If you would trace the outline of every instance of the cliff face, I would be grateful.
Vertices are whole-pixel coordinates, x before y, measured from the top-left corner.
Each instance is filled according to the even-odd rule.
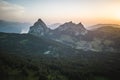
[[[46,25],[40,18],[32,27],[30,27],[29,35],[30,34],[40,37],[42,36],[53,40],[64,44],[72,47],[77,49],[81,49],[85,51],[96,51],[98,52],[103,51],[114,52],[118,52],[120,51],[119,49],[120,47],[119,48],[120,41],[119,43],[120,37],[119,32],[120,34],[120,30],[119,28],[109,27],[105,27],[99,28],[93,31],[86,30],[83,25],[82,23],[76,24],[72,22],[68,22],[61,25],[57,28],[53,30],[50,30]]]

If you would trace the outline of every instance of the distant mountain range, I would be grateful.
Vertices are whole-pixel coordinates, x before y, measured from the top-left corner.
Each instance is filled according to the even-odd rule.
[[[49,29],[45,23],[40,19],[31,27],[30,26],[29,34],[31,34],[39,37],[43,36],[47,38],[51,39],[55,41],[60,42],[66,45],[73,47],[77,49],[81,49],[87,51],[94,51],[101,52],[99,51],[114,52],[120,52],[119,48],[120,42],[119,43],[120,37],[119,32],[120,34],[120,28],[116,28],[116,25],[109,25],[111,24],[107,25],[108,24],[100,25],[95,25],[98,27],[92,31],[91,30],[87,30],[82,23],[76,24],[72,22],[68,22],[61,25],[57,28],[53,30]]]
[[[30,23],[26,23],[14,22],[2,20],[0,20],[0,32],[13,33],[28,33],[29,31],[30,26],[31,24]],[[91,26],[87,26],[87,28],[85,29],[90,30],[95,30],[102,27],[113,27],[120,28],[120,25],[116,24],[98,24]],[[46,26],[52,30],[56,29],[62,25],[64,24],[59,23],[56,23],[52,24]],[[3,28],[3,26],[4,26],[4,27]]]
[[[98,24],[91,26],[86,29],[91,30],[95,30],[102,27],[111,27],[120,28],[120,25],[116,24]]]
[[[29,23],[25,23],[13,22],[8,21],[0,20],[0,32],[13,33],[27,33],[29,29],[30,24]]]

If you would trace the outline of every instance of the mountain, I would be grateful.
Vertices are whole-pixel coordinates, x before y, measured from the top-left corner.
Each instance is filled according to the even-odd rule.
[[[61,25],[57,28],[54,30],[49,29],[44,22],[40,19],[38,19],[38,21],[32,26],[31,26],[28,34],[3,33],[0,32],[0,79],[3,80],[119,80],[120,78],[120,49],[120,41],[120,37],[119,32],[120,34],[120,30],[119,28],[111,27],[101,27],[97,29],[92,31],[88,30],[85,29],[83,24],[82,23],[76,24],[72,22],[68,22]]]
[[[12,22],[8,21],[0,20],[0,32],[13,33],[27,33],[29,29],[30,24],[26,23]]]
[[[119,44],[120,37],[119,32],[120,34],[120,28],[113,27],[109,26],[104,26],[92,31],[90,30],[85,29],[83,24],[82,23],[76,24],[71,21],[72,22],[67,22],[61,25],[57,28],[53,30],[49,29],[43,21],[38,21],[33,25],[35,26],[32,26],[29,33],[36,36],[40,37],[41,35],[49,39],[51,39],[58,42],[62,43],[68,46],[72,47],[76,49],[81,49],[85,51],[89,51],[104,52],[104,51],[107,52],[120,52],[119,48],[120,48],[119,46],[120,42]],[[39,24],[36,24],[37,23]]]
[[[29,34],[30,34],[40,37],[40,36],[44,36],[45,37],[53,40],[56,41],[66,44],[72,47],[75,47],[73,46],[77,44],[75,42],[77,41],[82,37],[88,32],[84,27],[82,24],[83,23],[76,24],[72,22],[68,22],[63,24],[64,25],[61,25],[57,28],[53,30],[49,29],[44,22],[40,19],[39,18],[37,22],[35,22],[35,23],[30,29]]]
[[[34,36],[30,34],[22,34],[4,33],[0,33],[0,76],[1,80],[111,80],[120,79],[120,64],[119,66],[120,58],[119,60],[120,55],[119,53],[103,52],[98,52],[86,51],[75,49],[50,39],[46,39],[44,36],[38,37]]]
[[[76,45],[75,44],[76,40],[77,41],[82,37],[88,32],[84,27],[82,24],[83,23],[76,24],[71,21],[71,22],[64,23],[64,24],[59,26],[59,27],[54,30],[53,30],[49,33],[49,37],[50,36],[52,37],[50,38],[56,41],[61,42],[70,46]]]
[[[34,23],[34,25],[30,27],[29,34],[32,34],[36,36],[43,36],[47,35],[48,31],[50,30],[44,22],[40,19],[38,19],[38,21]]]
[[[82,24],[83,23],[76,24],[71,21],[71,22],[64,23],[64,24],[59,26],[59,27],[54,30],[55,34],[56,33],[58,32],[60,36],[61,35],[64,34],[74,36],[84,35],[88,32],[87,31]]]

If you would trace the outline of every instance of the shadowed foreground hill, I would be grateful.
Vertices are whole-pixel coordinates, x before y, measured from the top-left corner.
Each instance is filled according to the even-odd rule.
[[[119,66],[120,60],[120,55],[119,53],[95,52],[78,50],[64,45],[60,43],[56,42],[52,40],[47,39],[43,37],[38,38],[29,34],[14,34],[0,33],[0,79],[3,80],[117,80],[115,79],[119,80],[120,72],[120,64]]]

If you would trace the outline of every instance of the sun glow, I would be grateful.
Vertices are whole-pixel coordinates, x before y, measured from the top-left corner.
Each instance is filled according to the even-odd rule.
[[[76,23],[82,22],[83,23],[88,26],[101,23],[105,23],[120,24],[120,0],[32,0],[10,0],[0,0],[0,10],[1,16],[0,14],[0,19],[13,20],[13,21],[28,22],[34,23],[35,20],[39,18],[41,18],[48,24],[59,23],[63,23],[67,21],[72,21]],[[6,10],[6,8],[11,8],[13,9]],[[14,2],[11,2],[12,1]]]
[[[117,11],[115,15],[116,15],[116,19],[120,20],[120,10],[118,11]]]

